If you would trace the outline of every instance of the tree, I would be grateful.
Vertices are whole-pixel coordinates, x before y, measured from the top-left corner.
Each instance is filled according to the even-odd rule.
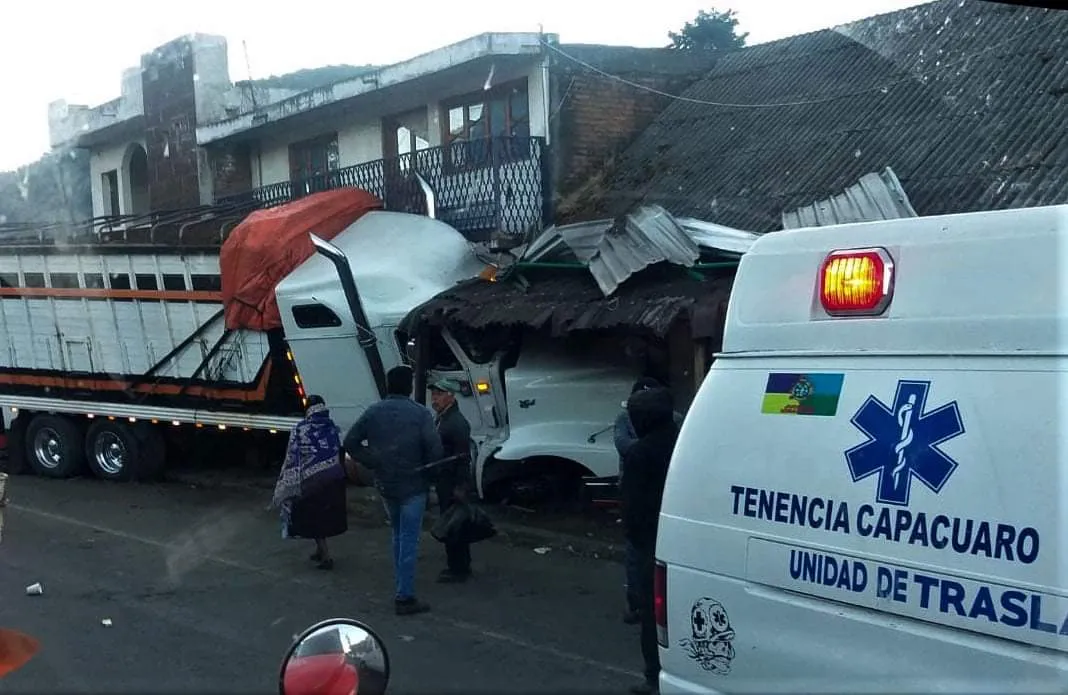
[[[734,10],[720,11],[713,9],[709,11],[701,10],[693,21],[687,23],[677,32],[669,32],[670,48],[678,50],[701,51],[725,51],[744,47],[748,32],[739,34],[737,30],[738,22]]]

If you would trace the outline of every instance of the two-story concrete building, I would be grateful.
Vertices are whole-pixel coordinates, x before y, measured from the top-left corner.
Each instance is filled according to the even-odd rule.
[[[378,194],[389,210],[424,212],[425,198],[414,173],[418,173],[433,188],[438,215],[475,239],[537,231],[554,221],[553,206],[633,140],[667,105],[666,93],[679,93],[710,69],[709,57],[662,49],[560,44],[555,34],[488,32],[390,66],[353,69],[343,79],[305,90],[284,85],[284,80],[230,82],[225,38],[205,35],[186,35],[142,57],[140,66],[123,73],[121,97],[95,108],[56,102],[49,107],[52,147],[76,147],[90,150],[94,216],[130,226],[165,212],[197,209],[211,205],[243,209],[277,204],[315,191],[347,184]]]

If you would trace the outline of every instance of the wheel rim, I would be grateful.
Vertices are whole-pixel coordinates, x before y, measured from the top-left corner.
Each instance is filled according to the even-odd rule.
[[[38,463],[46,469],[56,469],[63,463],[62,438],[56,430],[50,427],[42,427],[36,434],[34,438],[34,453]]]
[[[116,475],[122,472],[126,465],[128,457],[128,452],[124,443],[118,435],[109,431],[105,431],[98,434],[94,442],[94,461],[100,470],[109,475]]]

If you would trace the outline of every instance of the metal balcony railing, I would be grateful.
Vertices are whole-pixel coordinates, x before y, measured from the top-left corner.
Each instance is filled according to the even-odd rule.
[[[271,184],[241,194],[219,198],[217,204],[273,207],[312,193],[347,186],[363,189],[379,197],[389,211],[427,214],[425,196],[413,173],[417,173],[429,183],[435,193],[438,218],[450,224],[473,240],[485,240],[495,233],[513,236],[538,231],[549,224],[551,213],[547,150],[543,138],[494,137],[430,148],[392,158],[363,163],[308,178]]]

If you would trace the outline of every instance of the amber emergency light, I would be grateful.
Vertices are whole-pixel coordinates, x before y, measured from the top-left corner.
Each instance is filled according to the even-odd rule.
[[[884,313],[892,298],[894,283],[894,262],[888,252],[882,247],[832,251],[822,263],[820,274],[820,302],[825,311],[832,316],[874,316]]]

